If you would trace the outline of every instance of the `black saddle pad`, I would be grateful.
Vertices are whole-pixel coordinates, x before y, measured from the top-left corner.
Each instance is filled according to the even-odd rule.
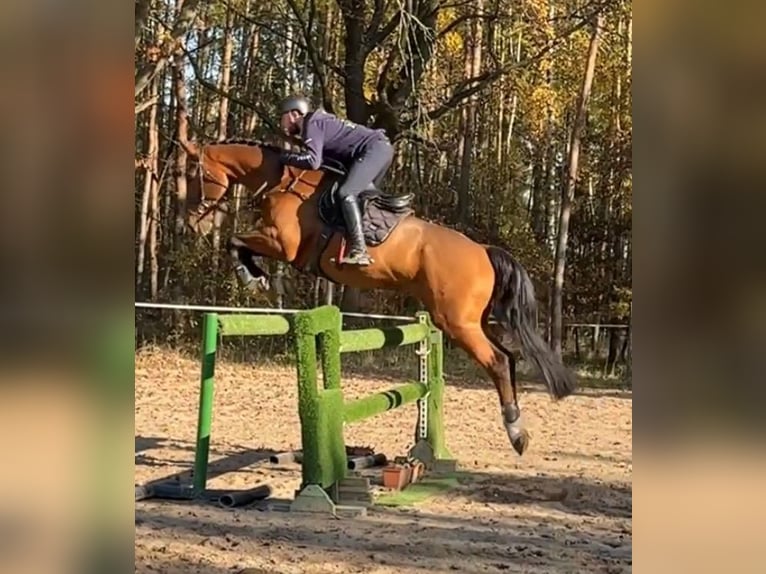
[[[385,194],[375,187],[371,186],[360,194],[360,207],[362,214],[362,224],[365,241],[368,246],[375,246],[384,242],[403,218],[413,213],[412,205],[413,193],[402,196],[392,196]],[[336,177],[331,184],[325,187],[319,198],[318,205],[320,219],[334,230],[345,233],[346,229],[337,194],[341,182]]]

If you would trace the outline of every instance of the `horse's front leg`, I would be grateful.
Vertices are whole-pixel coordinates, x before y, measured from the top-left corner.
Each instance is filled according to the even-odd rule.
[[[277,238],[276,230],[271,227],[262,227],[248,233],[236,235],[229,239],[227,246],[236,273],[244,286],[254,290],[268,290],[270,286],[268,275],[255,261],[255,257],[264,257],[279,260],[284,260],[284,250]]]
[[[255,261],[256,254],[246,246],[239,245],[236,238],[229,239],[228,248],[229,254],[234,267],[235,272],[243,286],[254,291],[261,290],[269,290],[269,286],[268,275]]]

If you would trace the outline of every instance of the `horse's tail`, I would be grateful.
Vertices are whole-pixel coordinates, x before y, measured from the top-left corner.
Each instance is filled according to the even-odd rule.
[[[572,372],[568,370],[557,356],[546,344],[536,330],[537,314],[537,306],[533,285],[525,269],[506,251],[494,246],[487,246],[487,252],[495,273],[495,281],[491,300],[489,306],[490,315],[494,318],[507,330],[516,335],[521,345],[524,357],[532,362],[542,374],[550,394],[557,399],[563,398],[573,393],[575,389],[575,378]]]

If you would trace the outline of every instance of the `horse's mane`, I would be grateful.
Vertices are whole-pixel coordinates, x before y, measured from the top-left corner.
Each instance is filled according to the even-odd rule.
[[[207,143],[206,146],[229,145],[243,145],[257,147],[279,153],[284,152],[283,148],[275,144],[267,142],[263,140],[233,137],[222,140]]]

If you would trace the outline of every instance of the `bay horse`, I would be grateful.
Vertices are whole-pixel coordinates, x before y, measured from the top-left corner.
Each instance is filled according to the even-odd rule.
[[[205,144],[181,142],[193,161],[187,177],[187,223],[198,235],[210,232],[213,216],[225,206],[224,196],[232,184],[238,183],[256,194],[261,215],[253,230],[231,237],[226,245],[241,281],[266,285],[269,277],[256,262],[261,257],[289,263],[302,272],[325,277],[334,283],[362,289],[379,288],[404,292],[418,299],[430,313],[433,323],[465,351],[489,374],[497,390],[502,419],[512,446],[521,456],[530,441],[517,401],[516,362],[509,343],[515,335],[525,357],[541,372],[550,396],[556,401],[575,392],[575,378],[536,331],[537,311],[533,285],[524,267],[504,249],[475,242],[459,232],[416,217],[409,205],[412,196],[396,198],[368,189],[363,204],[365,236],[373,263],[365,268],[338,265],[345,240],[339,210],[335,210],[333,192],[342,173],[330,166],[314,171],[282,166],[279,158],[282,148],[261,142],[232,140]]]

